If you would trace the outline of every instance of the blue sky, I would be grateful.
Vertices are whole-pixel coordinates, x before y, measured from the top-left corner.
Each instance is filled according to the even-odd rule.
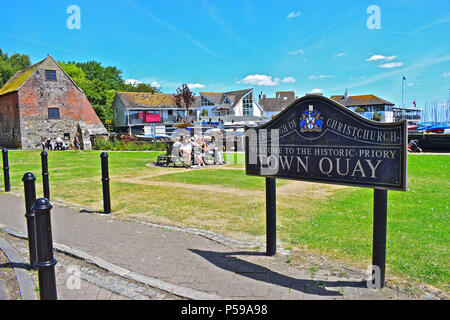
[[[420,108],[426,102],[448,100],[450,84],[450,0],[338,0],[293,1],[237,0],[219,1],[207,0],[145,1],[136,0],[92,1],[30,1],[3,1],[0,16],[0,48],[10,53],[28,53],[34,64],[50,53],[56,60],[69,61],[98,60],[104,65],[115,65],[122,70],[124,79],[136,79],[140,81],[158,83],[164,92],[174,92],[181,83],[189,83],[194,91],[227,91],[254,87],[256,93],[262,91],[270,98],[277,91],[294,90],[299,97],[310,92],[321,92],[326,96],[341,94],[348,88],[350,95],[375,94],[400,106],[401,102],[402,76],[406,76],[404,97],[405,105],[411,107],[414,99]],[[66,12],[70,4],[80,7],[80,29],[69,29],[66,23],[71,14]],[[367,22],[375,12],[366,12],[372,4],[380,9],[380,29],[369,29]]]

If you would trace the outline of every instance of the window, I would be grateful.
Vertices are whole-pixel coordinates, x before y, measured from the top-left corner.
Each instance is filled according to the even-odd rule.
[[[56,71],[54,70],[45,70],[46,80],[47,81],[56,81]]]
[[[214,104],[210,101],[204,97],[202,95],[201,98],[201,106],[213,106]]]
[[[253,115],[253,104],[252,93],[249,93],[248,95],[244,97],[243,102],[243,114],[244,116],[249,115]]]
[[[48,118],[51,119],[59,119],[60,117],[59,112],[59,108],[49,108],[48,111]]]
[[[70,133],[64,133],[64,137],[63,135],[64,140],[70,140]]]

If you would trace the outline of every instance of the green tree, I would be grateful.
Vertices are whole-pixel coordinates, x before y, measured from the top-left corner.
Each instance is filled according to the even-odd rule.
[[[118,91],[129,92],[148,92],[153,93],[161,91],[157,88],[153,87],[149,84],[145,83],[139,83],[139,84],[135,86],[135,85],[123,83],[120,87]]]
[[[18,71],[30,67],[31,65],[30,59],[28,55],[16,53],[8,57],[8,53],[4,53],[0,48],[0,88]]]
[[[106,83],[107,86],[111,89],[117,90],[124,82],[122,78],[122,71],[114,66],[103,67],[100,62],[92,61],[87,62],[77,63],[76,62],[76,66],[82,69],[85,74],[87,79],[91,81],[95,80]]]
[[[382,121],[382,114],[377,112],[374,112],[372,116],[372,119],[375,121],[380,121],[378,122]]]

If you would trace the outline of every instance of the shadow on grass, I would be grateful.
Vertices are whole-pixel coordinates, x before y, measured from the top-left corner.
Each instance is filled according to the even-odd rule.
[[[228,253],[208,251],[193,249],[188,249],[192,252],[200,256],[218,267],[255,280],[289,288],[300,292],[322,296],[330,296],[339,297],[343,296],[340,292],[328,290],[324,287],[348,287],[365,288],[365,281],[329,281],[302,279],[298,279],[275,272],[267,268],[235,257],[236,255],[247,256],[265,256],[265,253],[257,252],[232,252]]]

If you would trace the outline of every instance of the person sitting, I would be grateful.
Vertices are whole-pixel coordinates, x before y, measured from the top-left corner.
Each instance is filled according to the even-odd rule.
[[[419,146],[417,142],[417,140],[411,140],[408,145],[408,151],[413,152],[420,152],[418,153],[422,152],[422,150]]]
[[[180,149],[180,152],[183,158],[183,161],[185,165],[190,165],[191,163],[192,146],[191,145],[187,139],[183,139],[183,144]]]
[[[45,142],[45,148],[48,150],[52,150],[52,143],[50,138],[48,138]]]
[[[194,146],[194,163],[199,165],[201,166],[205,166],[205,162],[203,161],[203,157],[204,155],[203,150],[206,149],[206,144],[204,147],[204,143],[202,139],[200,138],[199,138],[195,141]]]
[[[182,145],[181,140],[183,140],[179,137],[177,138],[176,138],[174,143],[172,147],[175,148],[180,148]]]
[[[64,144],[63,140],[59,137],[55,140],[55,150],[61,150],[59,151],[63,150],[63,144]]]
[[[174,164],[180,160],[181,154],[181,148],[183,145],[181,141],[183,140],[179,137],[175,139],[175,141],[172,146],[171,154],[172,156],[172,160]]]

